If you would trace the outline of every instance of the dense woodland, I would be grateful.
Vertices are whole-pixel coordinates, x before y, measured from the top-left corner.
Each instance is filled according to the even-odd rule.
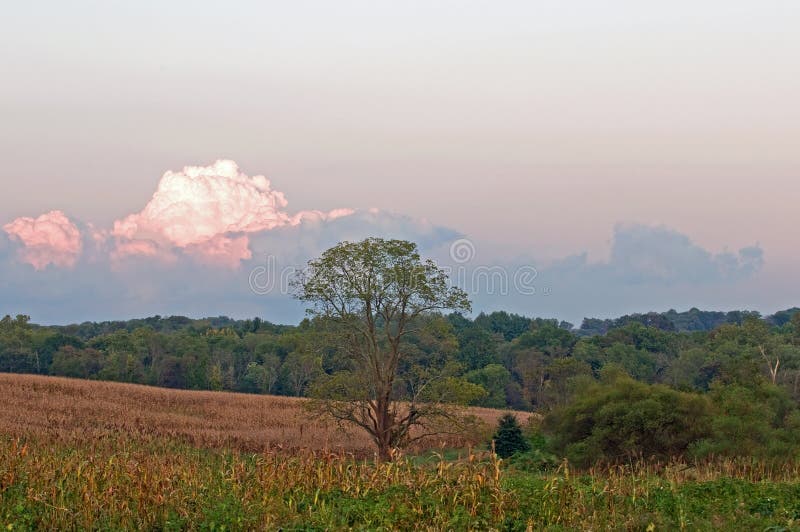
[[[416,365],[448,366],[459,380],[483,387],[483,393],[472,394],[472,403],[479,406],[535,410],[548,414],[544,424],[554,436],[550,447],[577,462],[642,454],[680,455],[689,449],[706,454],[782,454],[795,449],[800,438],[800,314],[796,308],[763,317],[754,312],[707,312],[694,309],[687,311],[625,316],[614,320],[586,319],[578,329],[569,323],[496,312],[469,319],[459,314],[424,316],[422,326],[405,340],[404,350]],[[296,326],[275,325],[261,320],[233,320],[225,317],[196,320],[183,317],[156,317],[122,322],[87,323],[65,326],[32,325],[26,315],[0,320],[0,372],[31,373],[138,383],[167,387],[305,396],[319,378],[337,371],[343,356],[326,345],[324,325],[308,319]]]
[[[570,397],[570,382],[580,376],[598,379],[604,368],[612,365],[644,384],[666,384],[677,390],[707,392],[715,381],[763,378],[782,387],[794,400],[800,399],[800,316],[794,308],[763,318],[756,311],[711,312],[694,309],[684,313],[673,312],[630,315],[612,320],[585,319],[579,329],[564,321],[530,318],[505,312],[482,313],[472,320],[458,314],[428,316],[420,332],[409,338],[406,348],[420,364],[450,362],[464,378],[485,388],[488,394],[476,401],[482,406],[545,410],[564,403]],[[316,378],[337,367],[337,352],[326,347],[322,327],[307,319],[297,326],[276,325],[259,319],[235,320],[225,317],[194,319],[176,316],[62,326],[42,326],[31,324],[26,316],[6,317],[0,321],[0,372],[41,374],[147,384],[174,388],[234,391],[303,396]]]

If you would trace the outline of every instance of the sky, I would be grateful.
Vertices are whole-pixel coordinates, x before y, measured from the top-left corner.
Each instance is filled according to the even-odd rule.
[[[800,191],[800,4],[789,1],[576,1],[476,2],[462,1],[130,2],[15,2],[4,8],[0,51],[0,313],[26,313],[39,322],[60,323],[161,314],[254,316],[290,323],[302,317],[302,308],[279,290],[259,294],[250,281],[274,256],[277,270],[303,263],[340,239],[375,235],[410,238],[469,283],[501,269],[510,288],[479,286],[471,292],[477,310],[500,309],[579,322],[581,318],[673,308],[750,308],[769,312],[799,304],[800,286],[795,280]],[[535,273],[528,287],[513,286],[519,272]],[[468,261],[453,256],[460,244],[468,244]]]

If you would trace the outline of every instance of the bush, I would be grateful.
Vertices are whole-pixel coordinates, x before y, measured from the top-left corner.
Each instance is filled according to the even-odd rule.
[[[755,386],[747,387],[736,384],[723,385],[717,384],[713,385],[709,394],[714,406],[714,415],[712,420],[710,437],[693,446],[693,453],[696,457],[719,456],[749,456],[761,458],[778,458],[790,456],[798,456],[800,449],[800,414],[784,390],[776,386],[763,382]]]
[[[499,421],[498,428],[493,437],[496,454],[502,458],[507,458],[519,452],[526,452],[531,448],[524,436],[521,428],[515,416],[511,414],[505,414]]]
[[[680,392],[663,385],[650,385],[638,382],[624,374],[618,373],[613,375],[605,375],[604,381],[591,384],[578,393],[570,405],[554,411],[545,418],[544,427],[552,435],[555,449],[578,466],[587,466],[599,461],[614,463],[646,458],[666,459],[684,454],[692,444],[711,435],[711,404],[707,397],[696,394]]]
[[[510,459],[509,462],[516,470],[528,472],[540,472],[553,469],[560,464],[559,458],[551,452],[549,443],[538,427],[534,431],[525,430],[531,447],[528,451],[515,453]]]

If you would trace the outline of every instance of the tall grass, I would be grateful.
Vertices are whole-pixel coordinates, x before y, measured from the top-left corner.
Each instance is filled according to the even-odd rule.
[[[368,527],[414,528],[418,524],[436,528],[482,528],[504,520],[509,494],[501,489],[499,461],[478,459],[475,455],[457,463],[443,461],[431,467],[419,467],[403,457],[389,463],[377,463],[342,454],[303,453],[292,457],[272,452],[256,454],[203,450],[168,441],[152,441],[147,444],[108,440],[92,445],[68,448],[44,442],[6,439],[0,440],[0,519],[5,525],[54,529],[157,529],[215,527],[268,529],[313,524],[326,528]]]
[[[600,467],[581,472],[573,470],[565,461],[554,471],[539,475],[508,475],[504,487],[515,494],[517,517],[524,516],[536,529],[598,530],[800,530],[800,463],[792,460],[779,464],[762,464],[749,460],[722,459],[690,464],[678,461],[665,464],[640,462],[623,466]]]
[[[685,464],[640,464],[578,473],[564,463],[555,471],[540,473],[515,471],[489,453],[469,453],[459,460],[415,461],[402,456],[390,463],[378,463],[342,453],[299,453],[294,455],[201,449],[170,440],[131,441],[123,438],[73,445],[46,440],[1,438],[0,443],[0,525],[12,529],[146,529],[153,530],[204,529],[292,529],[565,530],[767,530],[800,530],[800,488],[797,464],[787,464],[784,470],[754,467],[746,462],[721,462],[694,466],[697,475],[686,475]]]

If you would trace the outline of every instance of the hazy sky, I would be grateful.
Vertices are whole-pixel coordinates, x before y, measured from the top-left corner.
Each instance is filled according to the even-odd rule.
[[[290,203],[286,211],[378,208],[470,238],[484,263],[536,260],[550,265],[586,251],[588,263],[612,264],[617,223],[670,228],[714,256],[756,245],[763,253],[763,264],[741,285],[694,293],[697,307],[738,304],[772,310],[800,300],[795,277],[800,209],[800,4],[795,1],[534,1],[520,2],[380,1],[296,2],[107,1],[14,2],[4,7],[0,47],[0,225],[59,209],[78,225],[111,231],[113,222],[144,210],[165,172],[231,158],[247,176],[265,175]],[[662,308],[666,302],[642,296],[632,309]],[[611,314],[623,307],[592,300],[590,308]],[[81,269],[70,257],[62,258],[60,267]],[[577,295],[566,314],[581,315]],[[215,308],[192,310],[216,315]]]

